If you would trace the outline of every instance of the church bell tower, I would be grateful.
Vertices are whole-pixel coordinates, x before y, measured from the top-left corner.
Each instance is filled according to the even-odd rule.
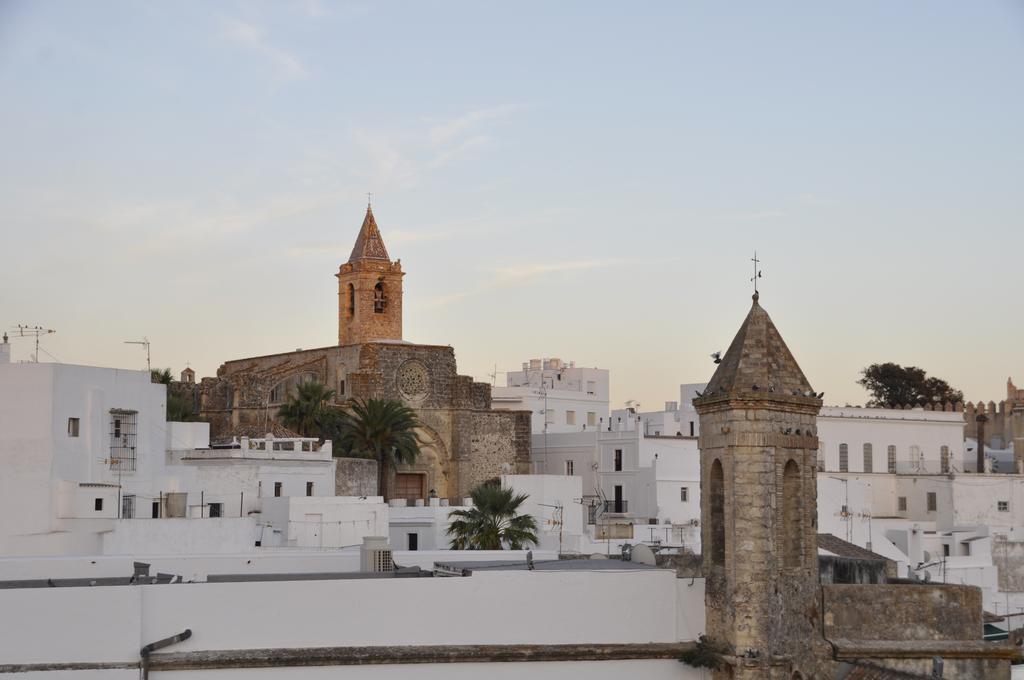
[[[366,214],[349,260],[340,266],[337,276],[339,284],[339,322],[338,345],[345,345],[386,340],[402,340],[402,280],[404,273],[401,268],[400,260],[390,260],[369,203]]]
[[[726,665],[713,673],[715,680],[813,677],[822,654],[820,628],[816,493],[817,415],[822,405],[755,293],[751,309],[702,396],[693,401],[700,419],[701,493],[703,567],[706,578],[706,635],[725,652]]]

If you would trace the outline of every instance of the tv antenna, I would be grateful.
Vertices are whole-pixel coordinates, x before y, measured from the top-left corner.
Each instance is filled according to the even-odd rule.
[[[124,341],[124,344],[129,344],[140,345],[144,346],[146,352],[147,364],[147,371],[151,371],[150,346],[150,342],[145,335],[141,341]]]
[[[31,326],[18,324],[19,325],[11,329],[11,333],[16,337],[30,337],[34,338],[35,352],[32,358],[33,363],[39,363],[40,337],[46,335],[55,333],[56,331],[52,329],[47,329],[40,326]],[[8,338],[5,332],[4,337]]]
[[[497,371],[497,364],[495,364],[492,372],[485,375],[492,378],[492,387],[496,386],[496,379],[498,374],[502,374],[506,373]]]

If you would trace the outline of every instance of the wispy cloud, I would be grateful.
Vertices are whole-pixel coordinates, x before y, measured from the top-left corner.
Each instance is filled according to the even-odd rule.
[[[392,130],[357,128],[352,131],[352,141],[366,156],[366,176],[377,186],[393,185],[403,187],[415,185],[426,172],[444,167],[457,160],[461,160],[490,146],[496,142],[492,128],[498,121],[509,118],[524,108],[520,105],[509,104],[491,107],[474,109],[443,120],[427,119],[404,129]]]
[[[265,37],[265,30],[253,24],[237,20],[225,21],[223,34],[229,41],[239,46],[262,55],[273,63],[281,76],[290,79],[303,78],[308,75],[305,65],[296,55],[280,47],[270,44]]]
[[[811,193],[802,193],[796,199],[799,204],[806,206],[831,206],[837,204],[837,201],[833,199]]]
[[[604,268],[622,264],[624,260],[608,259],[596,259],[594,260],[574,260],[544,263],[534,263],[522,265],[495,268],[491,270],[496,278],[495,283],[517,283],[530,281],[549,274],[591,269]]]
[[[723,213],[715,216],[714,219],[718,221],[733,221],[737,222],[769,220],[778,219],[786,216],[788,212],[781,210],[763,210],[761,211],[746,211]]]
[[[475,288],[450,293],[436,297],[427,303],[432,307],[440,307],[465,298],[485,293],[492,290],[528,284],[545,277],[565,273],[614,267],[630,264],[629,260],[611,258],[607,259],[567,260],[496,267],[484,270],[489,274],[489,278]]]
[[[467,132],[477,129],[481,123],[506,118],[522,109],[522,106],[510,104],[472,110],[453,118],[433,124],[428,131],[428,141],[435,148],[443,147]]]

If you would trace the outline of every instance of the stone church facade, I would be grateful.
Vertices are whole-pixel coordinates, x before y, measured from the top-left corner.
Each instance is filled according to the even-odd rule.
[[[423,425],[420,437],[425,443],[416,464],[399,466],[394,495],[424,499],[432,490],[441,498],[462,499],[478,484],[504,474],[529,473],[530,460],[530,413],[491,409],[490,386],[458,374],[453,347],[415,344],[402,338],[402,262],[391,261],[369,205],[350,258],[339,267],[338,345],[228,361],[219,368],[215,378],[204,378],[196,387],[199,417],[211,423],[211,437],[222,442],[238,435],[288,434],[275,420],[277,412],[302,381],[319,381],[334,390],[339,406],[352,398],[397,399],[414,409]]]

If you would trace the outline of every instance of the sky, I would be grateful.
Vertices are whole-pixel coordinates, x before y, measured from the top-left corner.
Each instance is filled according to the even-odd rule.
[[[337,336],[337,267],[348,258],[370,193],[385,243],[405,269],[404,334],[408,341],[454,346],[460,372],[498,385],[526,359],[553,356],[610,370],[613,407],[631,398],[650,411],[678,398],[679,383],[708,381],[714,370],[709,353],[726,348],[749,309],[754,250],[762,262],[761,299],[813,385],[830,404],[863,404],[867,394],[855,383],[863,366],[886,361],[915,365],[948,380],[971,400],[1003,399],[1008,375],[1024,384],[1024,180],[1024,4],[1021,0],[808,2],[176,2],[0,1],[0,328],[37,324],[58,331],[44,338],[40,360],[144,369],[145,353],[125,340],[150,339],[153,365],[212,375],[224,360],[334,344]],[[32,341],[15,337],[14,360],[29,359]]]

